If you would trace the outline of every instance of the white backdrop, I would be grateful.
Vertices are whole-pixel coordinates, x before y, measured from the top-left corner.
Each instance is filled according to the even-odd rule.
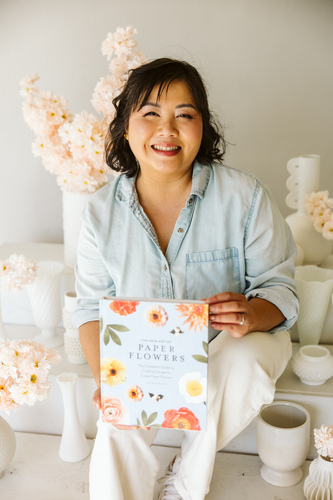
[[[134,25],[138,31],[137,40],[140,48],[149,59],[164,56],[184,58],[198,67],[208,84],[211,105],[225,126],[226,138],[231,144],[225,162],[230,165],[253,173],[270,187],[284,216],[291,212],[285,205],[287,170],[287,159],[306,153],[321,154],[321,189],[328,189],[333,196],[333,0],[170,0],[166,1],[156,0],[0,0],[0,168],[0,242],[62,242],[61,192],[54,176],[46,171],[39,158],[34,158],[31,151],[34,134],[23,121],[18,85],[21,78],[36,72],[40,74],[39,88],[52,91],[67,98],[73,114],[85,109],[94,112],[89,100],[99,78],[107,74],[107,62],[100,49],[102,41],[119,26]]]

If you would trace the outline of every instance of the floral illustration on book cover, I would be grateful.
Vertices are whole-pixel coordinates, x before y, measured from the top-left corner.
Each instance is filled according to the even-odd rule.
[[[111,299],[105,298],[100,302],[100,325],[102,420],[113,424],[146,426],[198,431],[206,429],[208,348],[208,305],[199,301],[190,302]]]

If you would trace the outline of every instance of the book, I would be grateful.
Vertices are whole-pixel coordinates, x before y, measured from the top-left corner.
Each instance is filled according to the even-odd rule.
[[[202,431],[206,430],[207,409],[208,337],[208,305],[201,301],[158,300],[135,298],[104,298],[100,302],[101,403],[102,401],[101,415],[103,421],[115,424]]]

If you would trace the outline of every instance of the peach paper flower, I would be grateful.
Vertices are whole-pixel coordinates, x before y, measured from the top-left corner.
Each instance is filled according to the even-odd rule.
[[[152,327],[161,327],[165,325],[168,319],[168,316],[165,310],[162,306],[158,305],[152,305],[146,309],[144,313],[144,317],[147,323]]]
[[[204,327],[208,326],[208,304],[180,304],[175,306],[175,309],[182,313],[178,317],[186,318],[187,319],[183,322],[184,326],[187,322],[190,329],[194,329],[195,333],[199,328],[202,333]]]
[[[195,415],[188,408],[183,407],[178,410],[171,409],[166,411],[164,414],[164,420],[160,427],[188,430],[201,430],[199,423],[199,421]]]
[[[323,457],[329,457],[331,462],[333,459],[333,424],[327,427],[323,425],[318,429],[314,429],[315,446],[317,449],[319,454]]]
[[[119,398],[113,397],[108,397],[106,396],[101,398],[101,415],[102,421],[106,423],[127,425],[129,422],[129,413],[126,407]]]
[[[111,310],[115,311],[114,312],[123,316],[125,316],[133,313],[136,312],[136,308],[139,304],[139,302],[131,301],[112,301],[109,306]]]
[[[131,385],[133,386],[129,386],[126,390],[126,394],[127,398],[135,402],[137,402],[141,401],[144,395],[143,391],[142,390],[139,386],[135,385]]]

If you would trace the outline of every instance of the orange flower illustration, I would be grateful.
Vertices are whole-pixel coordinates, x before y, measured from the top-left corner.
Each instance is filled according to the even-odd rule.
[[[166,411],[164,414],[164,420],[160,427],[169,428],[189,430],[201,430],[200,427],[198,418],[186,407],[183,407],[178,410],[171,409]]]
[[[165,310],[162,306],[158,305],[153,305],[149,307],[145,311],[144,315],[145,319],[150,326],[155,327],[160,327],[165,325],[168,319],[168,316]]]
[[[143,391],[142,390],[139,386],[135,385],[131,385],[133,386],[129,386],[126,390],[126,395],[128,398],[129,399],[135,402],[137,402],[141,401],[144,395]]]
[[[194,329],[195,333],[198,327],[202,333],[204,327],[208,327],[208,304],[180,304],[175,306],[175,309],[181,313],[178,317],[186,318],[183,324],[189,323],[189,329]]]
[[[135,312],[136,312],[136,308],[139,304],[139,302],[133,301],[112,301],[109,306],[114,312],[123,316],[131,314]]]
[[[101,400],[101,413],[102,421],[106,423],[117,424],[121,424],[125,425],[129,423],[129,416],[128,409],[125,407],[120,399],[115,397],[103,397]]]

